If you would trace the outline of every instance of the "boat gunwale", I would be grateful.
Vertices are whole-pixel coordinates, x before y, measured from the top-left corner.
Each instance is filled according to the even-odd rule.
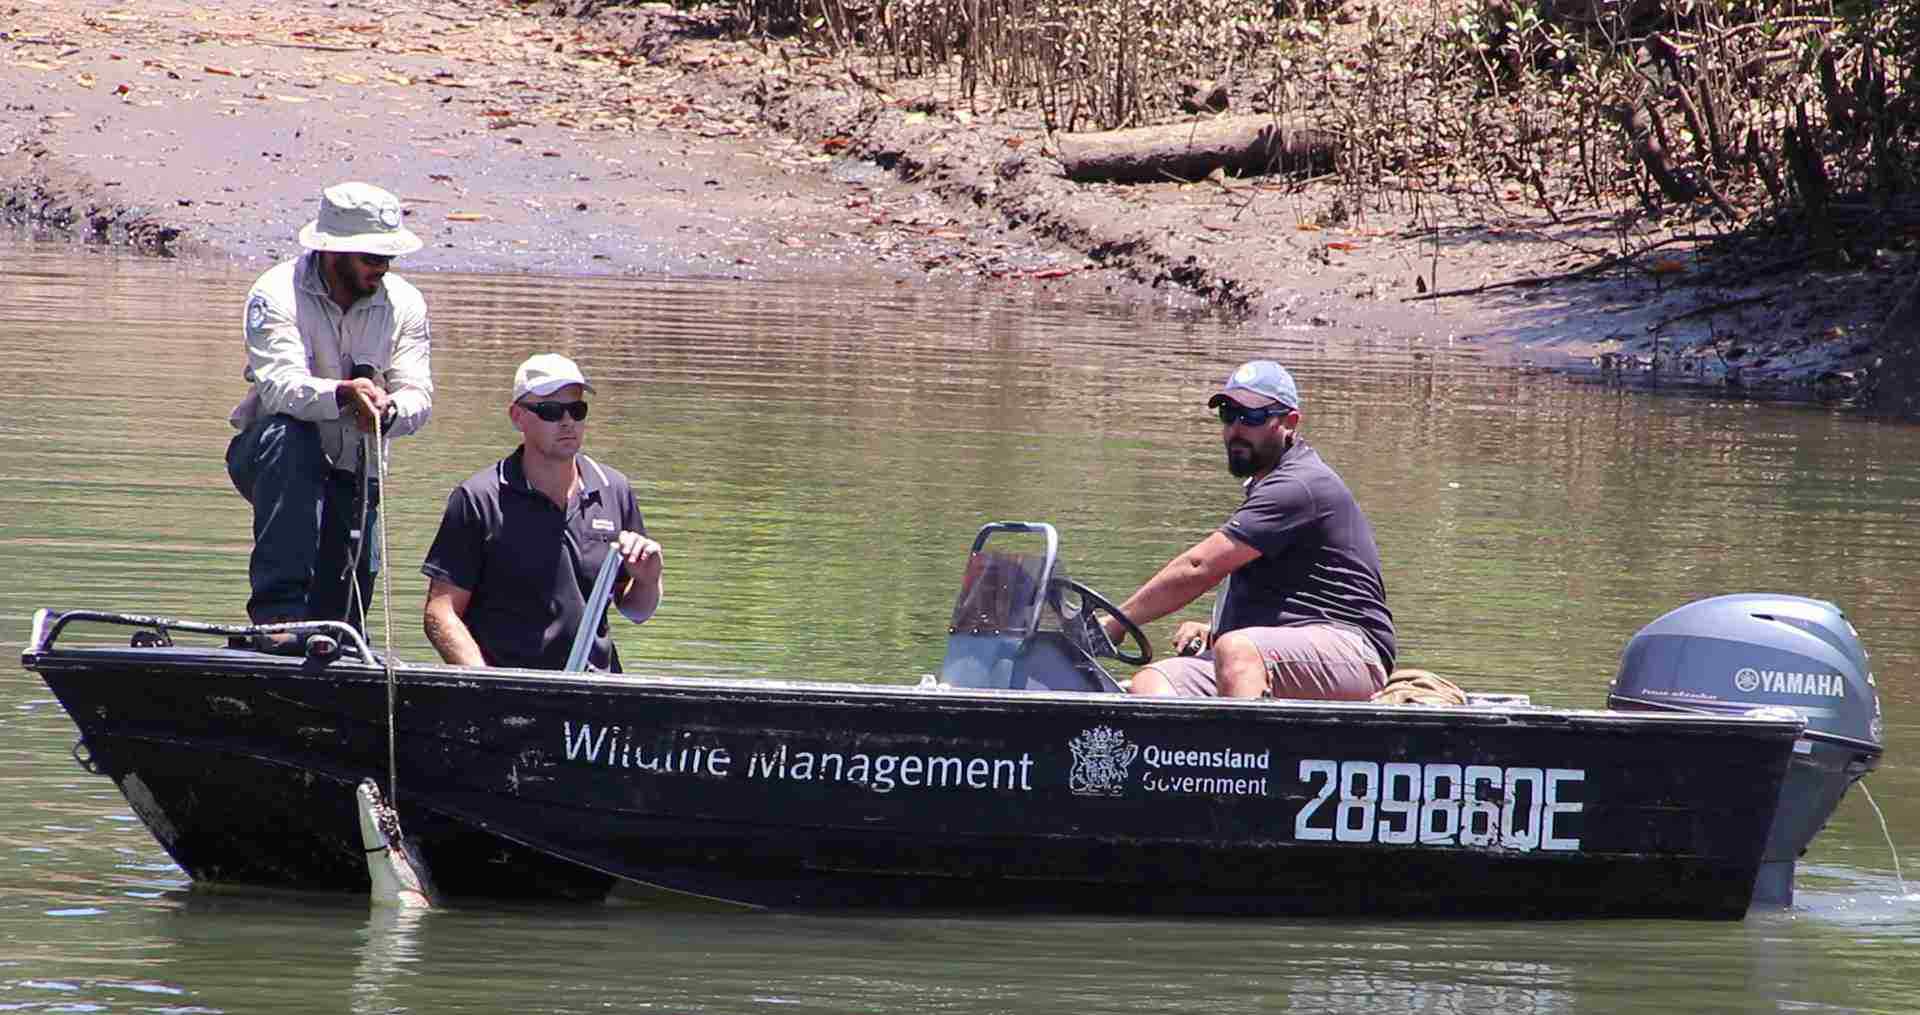
[[[619,688],[677,697],[740,693],[825,707],[865,707],[876,699],[930,705],[956,705],[969,711],[1014,705],[1065,708],[1097,704],[1132,711],[1147,711],[1163,717],[1256,719],[1263,722],[1502,725],[1528,727],[1577,727],[1596,730],[1648,727],[1667,729],[1703,728],[1726,733],[1796,740],[1805,735],[1806,719],[1778,714],[1733,714],[1577,708],[1507,704],[1447,706],[1275,699],[1139,698],[1110,692],[994,689],[757,677],[745,678],[635,672],[617,674],[564,672],[502,667],[470,667],[396,661],[393,672],[402,685],[433,687],[490,684],[560,692],[591,693]],[[264,677],[386,684],[387,669],[342,656],[319,666],[305,659],[271,656],[248,650],[188,646],[140,647],[105,645],[22,652],[23,667],[41,673],[110,663],[159,669],[208,671]]]

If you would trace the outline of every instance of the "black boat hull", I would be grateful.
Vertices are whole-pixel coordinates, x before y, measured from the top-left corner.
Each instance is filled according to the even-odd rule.
[[[1257,914],[1421,913],[1551,917],[1610,915],[1738,918],[1746,911],[1800,720],[1555,710],[1136,700],[1113,694],[997,692],[399,667],[394,708],[397,786],[388,786],[388,682],[381,668],[348,658],[325,664],[220,649],[64,648],[26,654],[78,724],[93,765],[115,779],[171,856],[198,881],[364,892],[367,882],[353,809],[353,786],[368,775],[382,782],[446,896],[598,899],[617,881],[747,906],[949,908]]]

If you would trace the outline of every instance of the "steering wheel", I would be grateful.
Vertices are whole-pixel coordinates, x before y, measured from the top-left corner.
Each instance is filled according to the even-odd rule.
[[[1055,582],[1057,587],[1078,597],[1077,602],[1068,603],[1062,594],[1060,603],[1063,619],[1069,627],[1077,623],[1083,628],[1095,656],[1106,655],[1126,664],[1138,666],[1148,664],[1153,658],[1151,645],[1143,631],[1110,601],[1084,584],[1070,578],[1058,578]],[[1108,637],[1099,621],[1101,612],[1121,621],[1126,636],[1141,650],[1136,654],[1125,653],[1120,648],[1126,641],[1116,644]]]

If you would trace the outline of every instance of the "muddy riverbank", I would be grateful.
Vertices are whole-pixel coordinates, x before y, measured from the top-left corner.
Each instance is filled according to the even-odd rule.
[[[943,82],[883,83],[816,54],[729,40],[666,6],[612,8],[584,21],[553,12],[557,5],[470,0],[338,2],[298,13],[235,0],[100,8],[67,0],[0,0],[9,13],[0,36],[0,203],[7,217],[77,237],[184,255],[266,262],[289,253],[323,183],[362,178],[399,192],[427,245],[403,270],[653,274],[761,278],[891,277],[906,286],[930,278],[981,286],[1094,290],[1427,343],[1510,347],[1542,366],[1603,365],[1633,379],[1655,362],[1704,383],[1844,401],[1874,379],[1885,313],[1913,274],[1912,243],[1830,273],[1715,241],[1709,229],[1634,222],[1624,207],[1551,222],[1520,210],[1497,223],[1475,215],[1347,208],[1336,183],[1267,179],[1121,185],[1067,182],[1036,116],[967,98]],[[1658,259],[1594,270],[1606,253],[1658,243]]]

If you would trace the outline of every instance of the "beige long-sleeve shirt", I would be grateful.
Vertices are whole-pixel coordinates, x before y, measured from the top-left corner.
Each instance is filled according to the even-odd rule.
[[[253,386],[228,419],[239,430],[264,415],[282,413],[318,423],[323,449],[335,469],[355,469],[362,449],[361,433],[350,417],[343,418],[334,391],[358,364],[372,367],[398,412],[385,434],[390,437],[421,431],[431,416],[433,389],[430,367],[430,332],[424,299],[414,286],[389,271],[377,291],[343,312],[329,295],[314,252],[280,263],[260,276],[248,293],[243,324],[248,360],[244,375]]]

